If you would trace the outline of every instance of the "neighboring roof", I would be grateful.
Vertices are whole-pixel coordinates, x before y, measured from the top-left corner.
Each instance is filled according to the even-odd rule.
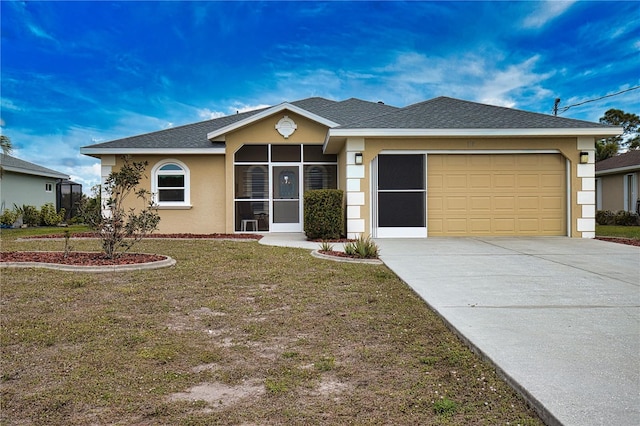
[[[18,173],[60,179],[69,179],[69,176],[51,169],[46,168],[5,154],[0,154],[0,166],[2,166],[3,170]]]
[[[631,150],[625,153],[597,162],[595,165],[596,174],[608,174],[620,172],[624,172],[634,170],[640,170],[640,150]]]
[[[270,107],[186,125],[150,133],[83,147],[80,152],[89,155],[140,153],[177,153],[224,154],[225,150],[224,138],[225,134],[284,110],[290,110],[327,126],[329,130],[325,144],[325,149],[348,136],[463,136],[471,135],[484,136],[613,136],[621,133],[623,129],[596,123],[482,104],[445,97],[440,97],[403,108],[352,98],[339,102],[318,97],[313,97]]]

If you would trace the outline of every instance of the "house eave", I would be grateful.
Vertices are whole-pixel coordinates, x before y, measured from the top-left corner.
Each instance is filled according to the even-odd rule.
[[[186,155],[190,154],[219,155],[225,155],[225,148],[144,148],[90,148],[86,147],[80,149],[80,152],[85,155],[96,157],[103,155],[168,155],[166,154],[174,155],[181,154]]]
[[[324,125],[330,128],[339,126],[339,124],[318,115],[286,102],[285,102],[234,123],[216,130],[207,134],[208,139],[214,142],[224,140],[224,135],[232,131],[239,129],[277,113],[287,110]]]
[[[57,179],[70,179],[70,176],[64,174],[54,173],[40,172],[18,167],[6,166],[2,166],[3,171],[16,173],[48,178]]]
[[[329,129],[329,137],[351,137],[355,136],[366,137],[463,137],[467,136],[490,137],[529,136],[539,137],[562,136],[582,136],[609,137],[618,135],[623,133],[623,129],[619,127],[614,128],[524,128],[502,129],[377,129],[373,128],[367,129]]]
[[[619,126],[602,128],[519,128],[493,129],[461,129],[457,128],[451,129],[402,129],[392,128],[388,129],[372,128],[355,128],[351,129],[343,128],[333,128],[329,129],[324,145],[325,153],[336,153],[346,138],[353,137],[382,138],[413,138],[418,137],[431,138],[435,137],[444,138],[469,137],[483,138],[490,137],[587,137],[601,138],[615,136],[623,133],[623,129]]]

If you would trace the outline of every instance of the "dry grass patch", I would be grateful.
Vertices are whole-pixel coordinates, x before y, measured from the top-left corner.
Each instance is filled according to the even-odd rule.
[[[415,294],[384,266],[346,264],[312,258],[308,251],[226,241],[196,240],[173,241],[147,240],[136,247],[138,251],[169,255],[178,261],[175,267],[160,270],[107,274],[78,274],[34,269],[2,270],[1,382],[1,424],[142,424],[146,425],[275,424],[505,424],[540,425],[538,418],[490,368],[461,344]],[[2,234],[2,250],[59,250],[62,243],[53,241],[17,242]],[[74,241],[76,250],[99,250],[97,241]]]

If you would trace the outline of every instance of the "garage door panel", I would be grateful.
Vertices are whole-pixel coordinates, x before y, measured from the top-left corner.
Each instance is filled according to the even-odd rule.
[[[428,154],[427,159],[427,181],[428,235],[566,235],[566,179],[564,158],[558,154],[440,155]]]
[[[510,191],[513,191],[515,187],[515,181],[516,183],[515,175],[511,173],[507,174],[495,174],[493,178],[493,189],[506,189]]]
[[[491,175],[488,173],[484,174],[474,174],[470,176],[470,187],[478,190],[487,189],[491,189]]]
[[[491,212],[491,196],[470,196],[470,206],[473,211],[478,212]]]
[[[537,190],[540,186],[540,176],[537,174],[528,174],[524,175],[517,175],[517,186],[519,190],[528,189],[532,189]]]
[[[511,195],[512,196],[493,196],[493,212],[496,213],[505,212],[503,211],[512,212],[515,208],[515,196]]]
[[[461,213],[465,213],[468,211],[467,200],[467,196],[451,196],[446,198],[446,209],[448,213],[454,213],[456,212]]]

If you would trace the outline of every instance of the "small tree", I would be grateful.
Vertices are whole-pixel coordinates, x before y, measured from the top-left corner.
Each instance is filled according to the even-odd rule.
[[[144,175],[144,171],[149,162],[132,162],[128,156],[123,156],[123,164],[119,171],[113,172],[109,175],[102,187],[102,205],[104,209],[99,215],[88,215],[84,217],[88,225],[97,231],[102,241],[102,248],[107,258],[114,259],[125,253],[136,243],[157,229],[160,218],[150,192],[142,188],[137,188]],[[144,206],[137,214],[133,208],[125,209],[125,201],[133,192],[142,202]]]

